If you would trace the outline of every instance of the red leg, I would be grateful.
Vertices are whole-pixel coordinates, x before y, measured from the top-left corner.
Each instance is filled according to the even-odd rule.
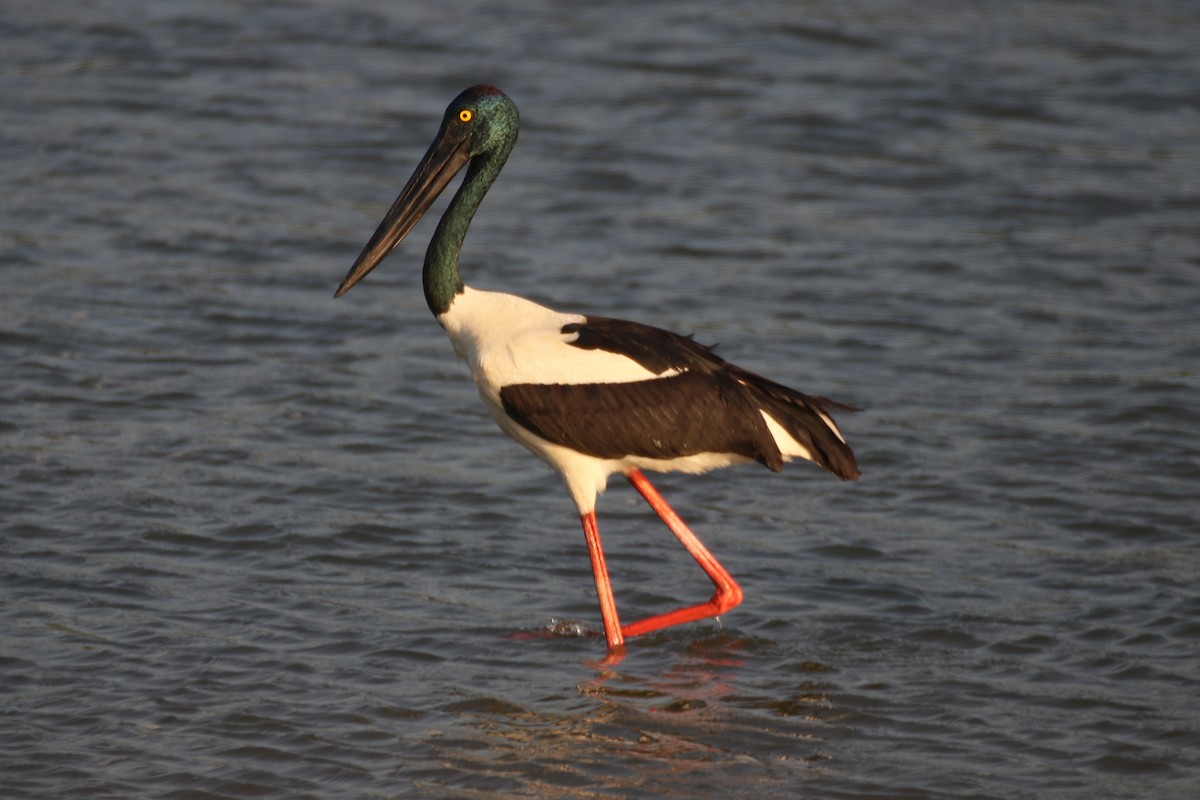
[[[580,516],[582,522],[592,567],[608,648],[612,650],[622,647],[624,643],[623,634],[618,618],[615,601],[602,549],[594,510]]]
[[[649,504],[715,584],[715,592],[709,601],[653,616],[627,624],[619,632],[628,638],[682,623],[719,615],[737,606],[743,599],[743,591],[731,576],[703,545],[638,469],[627,473],[627,478]],[[607,635],[609,621],[606,615],[605,623]],[[612,612],[614,622],[616,617],[614,604]],[[600,580],[597,572],[597,586],[599,591]],[[603,614],[605,604],[602,598],[601,605]],[[603,579],[608,586],[607,572]],[[611,600],[611,587],[608,588],[608,596]],[[595,549],[599,550],[598,535]],[[592,519],[593,531],[595,524],[593,512]],[[613,647],[611,634],[608,643]]]

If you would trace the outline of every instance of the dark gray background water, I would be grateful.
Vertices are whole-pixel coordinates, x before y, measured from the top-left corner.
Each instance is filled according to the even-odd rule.
[[[5,798],[456,798],[460,797],[1189,798],[1200,781],[1199,442],[1200,268],[1200,7],[1193,2],[761,2],[745,3],[37,2],[0,9],[0,794]],[[598,638],[512,639],[563,618],[599,627],[581,532],[558,478],[495,430],[421,298],[418,273],[431,222],[353,293],[335,302],[331,293],[426,146],[450,97],[481,80],[503,86],[523,112],[522,140],[469,235],[463,268],[471,284],[692,332],[747,368],[868,409],[841,419],[865,474],[847,485],[801,463],[776,476],[754,466],[658,484],[744,585],[748,601],[724,619],[633,641],[623,662],[603,666]],[[629,487],[617,479],[599,506],[619,599],[628,617],[705,597],[708,583]]]

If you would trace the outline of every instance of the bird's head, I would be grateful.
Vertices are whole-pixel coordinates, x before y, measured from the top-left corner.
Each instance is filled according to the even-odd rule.
[[[447,107],[437,139],[445,138],[462,142],[472,158],[502,150],[507,154],[515,140],[519,122],[518,111],[513,101],[498,88],[488,85],[477,85],[463,91]]]
[[[335,298],[343,295],[380,263],[402,241],[458,172],[473,160],[491,163],[491,179],[509,154],[516,139],[519,122],[517,108],[510,98],[494,86],[476,85],[462,92],[448,105],[437,135],[407,183],[335,293]]]

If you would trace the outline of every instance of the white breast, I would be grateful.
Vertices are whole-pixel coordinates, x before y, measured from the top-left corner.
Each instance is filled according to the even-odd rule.
[[[458,356],[468,363],[475,381],[488,401],[499,405],[499,389],[503,386],[522,383],[553,384],[608,383],[635,381],[659,377],[626,356],[599,350],[587,350],[569,345],[578,334],[562,334],[563,325],[585,322],[585,316],[558,312],[515,295],[475,290],[468,287],[454,301],[449,310],[438,318],[449,337]]]

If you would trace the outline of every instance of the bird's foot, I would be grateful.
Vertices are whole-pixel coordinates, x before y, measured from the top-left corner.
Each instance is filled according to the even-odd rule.
[[[638,636],[672,626],[707,618],[719,616],[740,604],[744,598],[741,588],[731,581],[729,585],[719,586],[709,601],[681,608],[635,621],[622,626],[620,631],[624,637]]]

